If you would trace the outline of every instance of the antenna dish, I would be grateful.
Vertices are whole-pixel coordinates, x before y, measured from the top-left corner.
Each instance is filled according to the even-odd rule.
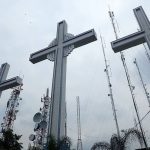
[[[35,139],[35,135],[33,134],[32,133],[29,137],[30,142],[31,141],[34,141]]]
[[[9,106],[9,100],[7,103],[7,109]]]
[[[47,122],[45,121],[41,121],[40,124],[40,128],[45,129],[46,129],[47,125]]]
[[[42,118],[42,114],[39,112],[35,114],[33,118],[33,121],[36,122],[40,122]]]
[[[49,102],[47,100],[44,104],[45,107],[47,108],[49,106]]]
[[[36,123],[34,129],[34,131],[37,131],[38,130],[40,126],[39,127],[39,123]]]

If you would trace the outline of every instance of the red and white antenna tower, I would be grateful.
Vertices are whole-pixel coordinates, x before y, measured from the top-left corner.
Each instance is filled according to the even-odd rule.
[[[6,111],[5,112],[5,116],[3,118],[3,123],[1,123],[2,130],[7,130],[11,129],[13,130],[14,121],[16,120],[16,116],[19,111],[18,107],[19,105],[20,100],[21,100],[23,99],[19,97],[20,93],[20,92],[22,89],[22,85],[15,87],[11,93],[11,95],[7,103]]]

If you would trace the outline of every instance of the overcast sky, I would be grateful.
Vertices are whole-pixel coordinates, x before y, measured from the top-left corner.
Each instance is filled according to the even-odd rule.
[[[104,62],[99,35],[101,33],[105,39],[106,47],[106,53],[108,61],[111,67],[111,79],[113,87],[114,98],[116,106],[120,130],[133,127],[135,114],[132,101],[125,76],[119,53],[115,54],[112,50],[110,44],[115,38],[108,13],[108,5],[114,11],[119,27],[121,37],[137,31],[139,27],[137,23],[132,10],[138,6],[142,5],[148,17],[150,18],[150,12],[149,8],[150,4],[150,0],[64,0],[4,0],[6,1],[0,0],[0,58],[0,64],[7,62],[10,64],[10,69],[8,78],[18,75],[25,78],[23,80],[24,84],[21,96],[23,100],[20,105],[20,110],[14,125],[15,132],[19,134],[23,134],[22,141],[26,150],[29,142],[28,137],[33,131],[34,126],[33,119],[34,114],[39,111],[41,105],[40,98],[45,93],[48,86],[51,90],[53,67],[53,62],[46,60],[36,64],[32,64],[29,60],[30,54],[36,51],[48,46],[51,41],[56,37],[56,33],[57,23],[62,20],[66,20],[68,27],[68,32],[75,35],[79,34],[90,29],[94,28],[98,37],[97,41],[74,50],[68,57],[67,66],[67,75],[66,94],[67,108],[68,136],[72,138],[74,148],[76,148],[77,141],[76,100],[76,96],[80,96],[82,136],[84,150],[89,150],[94,143],[100,141],[105,141],[109,142],[112,134],[116,132],[115,124],[113,118],[111,106],[111,102],[108,96],[108,89],[106,77],[104,70]],[[133,62],[134,58],[136,57],[148,90],[150,91],[150,77],[149,63],[142,45],[141,45],[125,51],[126,61],[128,66],[132,81],[135,86],[135,94],[141,117],[145,115],[149,110],[147,101],[142,88],[137,71]],[[5,112],[6,104],[12,90],[8,90],[3,92],[0,103],[0,121],[1,123]],[[142,123],[148,139],[150,117],[147,117]]]

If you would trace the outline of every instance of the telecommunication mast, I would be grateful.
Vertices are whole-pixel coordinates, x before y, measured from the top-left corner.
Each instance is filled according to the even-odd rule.
[[[78,135],[77,148],[77,150],[83,150],[82,144],[81,133],[81,128],[80,115],[80,103],[79,96],[76,97],[77,105],[77,121]]]
[[[47,144],[48,133],[49,123],[49,114],[51,102],[51,100],[49,96],[49,90],[47,87],[46,96],[44,95],[41,99],[42,104],[43,102],[43,107],[39,109],[41,110],[34,115],[33,120],[35,123],[35,125],[34,130],[35,134],[30,134],[29,139],[31,141],[33,141],[33,146],[37,148],[42,149],[42,150],[46,148]]]
[[[109,66],[106,58],[106,57],[104,45],[103,40],[101,35],[100,34],[101,43],[104,57],[105,65],[104,73],[105,72],[106,73],[108,84],[109,92],[108,96],[110,97],[111,101],[113,114],[116,126],[117,132],[118,137],[120,137],[120,133],[119,128],[117,117],[115,105],[113,96],[112,85],[110,79],[110,71],[109,73],[110,64]]]
[[[15,87],[14,86],[12,93],[11,91],[11,95],[7,103],[5,114],[5,116],[3,118],[3,123],[1,123],[2,130],[9,130],[9,129],[13,130],[14,121],[16,120],[16,116],[19,111],[19,108],[18,110],[20,100],[21,100],[23,99],[19,97],[20,95],[20,93],[22,89],[22,85],[19,86]]]

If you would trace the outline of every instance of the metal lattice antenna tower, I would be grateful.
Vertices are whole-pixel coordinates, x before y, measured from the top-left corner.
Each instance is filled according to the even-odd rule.
[[[147,100],[149,104],[149,108],[150,106],[150,97],[148,92],[147,91],[146,85],[143,80],[143,79],[139,68],[136,58],[133,63],[135,64],[140,78],[141,82],[142,85],[147,99]]]
[[[44,107],[40,108],[40,112],[39,112],[34,115],[33,120],[35,123],[34,132],[35,130],[35,135],[33,134],[30,135],[29,138],[30,141],[33,141],[34,146],[43,150],[46,149],[47,145],[48,138],[48,134],[50,115],[49,117],[50,110],[51,100],[49,96],[49,90],[47,87],[46,96],[44,95],[41,99],[42,104],[43,102],[43,106]]]
[[[146,56],[150,64],[150,55],[147,48],[145,44],[143,42],[143,48],[144,46]],[[140,31],[140,29],[137,30]]]
[[[124,53],[121,51],[120,53],[123,66],[127,80],[129,88],[131,95],[135,110],[136,114],[139,124],[139,125],[142,135],[145,147],[147,148],[148,147],[146,139],[142,125],[140,121],[139,113],[138,108],[137,106],[134,92],[135,86],[132,85],[132,84],[128,70],[128,68],[126,64]],[[115,34],[116,40],[118,39],[118,35],[115,24],[114,20],[115,20],[114,12],[109,10],[109,14],[113,28]]]
[[[7,130],[11,129],[13,130],[14,121],[16,120],[16,116],[19,111],[18,108],[20,99],[21,100],[23,99],[19,97],[20,93],[20,92],[22,89],[22,85],[15,87],[11,93],[11,95],[7,103],[6,111],[5,114],[6,114],[4,118],[3,116],[3,123],[1,123],[2,130]]]
[[[105,69],[104,70],[106,73],[108,84],[109,92],[108,96],[110,96],[112,107],[113,114],[116,126],[117,132],[118,137],[120,137],[120,133],[117,117],[116,110],[113,96],[112,85],[110,79],[109,67],[110,67],[107,62],[105,51],[103,40],[100,34],[101,43],[104,57],[105,65]]]
[[[148,51],[146,46],[145,45],[144,43],[143,45],[145,49],[145,53],[148,59],[148,60],[150,64],[150,55]]]
[[[137,121],[135,116],[134,119],[134,126],[138,131]]]
[[[78,139],[77,146],[77,150],[83,150],[82,144],[81,133],[81,128],[80,115],[80,103],[79,96],[76,97],[77,103],[77,120],[78,134]]]

